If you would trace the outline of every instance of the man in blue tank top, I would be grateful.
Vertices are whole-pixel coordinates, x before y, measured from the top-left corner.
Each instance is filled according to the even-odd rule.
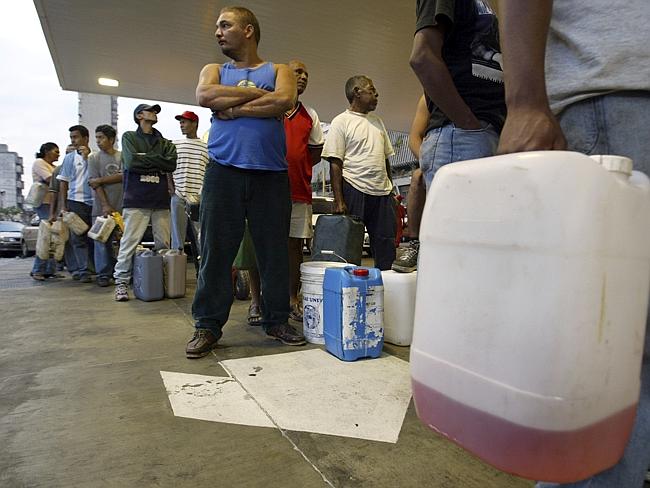
[[[257,49],[260,37],[259,23],[251,11],[242,7],[227,7],[222,9],[216,24],[215,36],[222,51],[231,61],[222,65],[209,63],[202,69],[196,92],[198,104],[211,109],[213,113],[208,145],[209,161],[205,175],[200,213],[202,261],[193,306],[193,314],[196,330],[186,348],[187,358],[205,357],[216,346],[229,315],[233,299],[231,268],[242,238],[247,219],[254,243],[262,286],[262,326],[268,335],[288,345],[301,345],[305,343],[303,336],[288,325],[289,304],[288,287],[288,242],[290,202],[283,115],[294,106],[297,91],[295,76],[288,66],[265,62],[258,56]]]

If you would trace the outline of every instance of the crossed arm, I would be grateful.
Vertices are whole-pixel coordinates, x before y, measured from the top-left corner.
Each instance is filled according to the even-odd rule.
[[[197,102],[202,106],[209,108],[221,119],[232,119],[238,117],[246,117],[269,118],[281,116],[295,105],[297,93],[295,76],[288,66],[283,64],[275,65],[276,71],[276,84],[275,91],[269,91],[254,87],[240,87],[228,86],[220,84],[220,64],[209,64],[202,69],[196,91]]]

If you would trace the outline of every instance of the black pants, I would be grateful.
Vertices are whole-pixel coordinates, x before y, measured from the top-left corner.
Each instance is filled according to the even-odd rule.
[[[196,328],[207,328],[219,337],[228,318],[233,299],[231,268],[244,234],[245,222],[247,220],[255,249],[262,290],[262,325],[266,330],[270,326],[287,322],[289,312],[288,257],[288,238],[291,207],[287,172],[244,170],[219,164],[211,161],[206,169],[200,210],[201,240],[202,255],[197,286],[192,308]]]
[[[374,259],[375,267],[381,270],[390,270],[395,257],[395,242],[396,224],[395,201],[391,195],[379,196],[368,195],[358,190],[344,180],[343,185],[343,198],[348,210],[348,214],[356,216],[363,220],[369,234],[371,251]]]

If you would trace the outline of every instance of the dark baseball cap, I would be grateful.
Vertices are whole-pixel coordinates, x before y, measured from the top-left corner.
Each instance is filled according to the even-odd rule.
[[[153,105],[145,104],[139,104],[135,109],[133,114],[135,123],[138,123],[137,114],[138,114],[143,111],[151,111],[156,113],[156,114],[160,112],[161,111],[161,107],[157,104]]]
[[[191,111],[185,111],[181,114],[175,116],[176,121],[177,120],[185,119],[198,122],[200,120],[199,119],[198,115]]]

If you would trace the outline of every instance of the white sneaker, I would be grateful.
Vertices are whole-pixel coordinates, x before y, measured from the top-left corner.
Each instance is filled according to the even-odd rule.
[[[122,302],[127,301],[129,300],[128,289],[126,284],[122,283],[118,283],[115,288],[115,296],[114,294],[115,301]]]

